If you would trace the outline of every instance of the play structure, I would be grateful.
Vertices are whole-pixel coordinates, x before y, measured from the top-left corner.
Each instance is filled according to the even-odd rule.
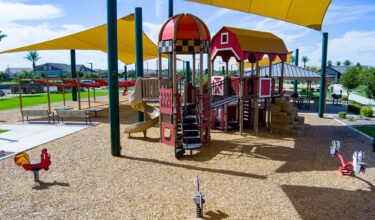
[[[41,162],[39,163],[30,162],[30,158],[29,158],[28,154],[24,153],[17,154],[14,159],[14,161],[18,166],[22,166],[26,171],[32,171],[34,174],[34,181],[36,182],[40,181],[39,176],[39,171],[43,169],[47,171],[48,169],[49,171],[49,167],[51,164],[51,158],[49,154],[47,153],[47,149],[43,149],[42,151],[41,158]]]
[[[244,127],[248,127],[252,126],[255,133],[257,133],[259,124],[269,124],[271,120],[270,115],[271,100],[278,97],[282,97],[283,93],[283,89],[284,63],[287,58],[288,51],[282,39],[270,33],[227,27],[222,27],[212,40],[211,60],[214,62],[218,56],[226,63],[225,76],[221,78],[215,77],[211,79],[214,83],[212,88],[213,100],[211,106],[216,109],[214,119],[218,122],[220,129],[227,130],[229,123],[235,121],[234,125],[238,125],[240,133],[242,135]],[[271,71],[273,62],[279,57],[282,64],[282,72],[281,76],[277,77],[272,76],[272,70],[268,76],[260,77],[260,67],[259,63],[266,54],[269,59],[269,67]],[[239,68],[239,76],[235,77],[229,77],[229,60],[233,57],[238,62]],[[244,76],[244,61],[249,61],[252,67],[250,76]]]
[[[210,86],[210,80],[205,84],[203,79],[204,71],[203,63],[207,62],[208,69],[207,73],[209,78],[211,78],[211,63],[209,59],[204,60],[204,54],[209,54],[210,50],[210,33],[206,25],[196,16],[189,14],[178,14],[169,19],[162,27],[159,36],[159,79],[163,80],[162,71],[162,55],[167,53],[170,57],[169,62],[170,71],[169,76],[169,82],[167,87],[160,87],[159,95],[160,111],[160,133],[162,143],[175,147],[175,154],[176,158],[181,157],[187,149],[191,151],[200,148],[210,140],[210,133],[211,111],[210,107],[211,99],[211,95],[207,90]],[[193,61],[192,76],[192,81],[189,76],[185,81],[180,81],[177,77],[177,55],[191,55]],[[199,62],[198,73],[196,73],[196,67],[195,63],[197,54]]]
[[[149,98],[157,97],[157,85],[157,81],[151,79],[151,80],[139,78],[135,84],[135,91],[128,94],[128,99],[130,107],[145,114],[145,121],[136,123],[125,128],[124,132],[130,135],[132,133],[136,133],[143,132],[146,137],[146,130],[154,126],[159,123],[159,117],[160,113],[158,108],[147,104],[151,99]],[[144,84],[147,82],[153,82],[146,85],[142,87],[142,83]],[[142,97],[147,97],[150,99],[145,99]],[[145,88],[144,92],[141,88]]]
[[[340,161],[341,165],[338,170],[343,175],[351,175],[352,173],[353,172],[357,174],[363,172],[361,173],[365,173],[367,164],[363,162],[363,161],[365,157],[365,153],[361,151],[355,151],[353,155],[353,161],[351,162],[345,162],[345,158],[341,155],[339,151],[341,147],[341,142],[336,140],[333,140],[330,149],[330,153],[333,157],[337,157]]]

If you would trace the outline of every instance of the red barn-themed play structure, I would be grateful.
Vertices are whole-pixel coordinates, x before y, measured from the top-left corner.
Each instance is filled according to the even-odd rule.
[[[187,149],[191,151],[200,148],[210,141],[210,129],[218,127],[227,130],[228,126],[239,128],[241,135],[243,132],[243,128],[252,125],[255,132],[258,132],[258,125],[267,123],[270,118],[268,114],[271,104],[271,99],[282,96],[283,73],[279,79],[271,75],[264,78],[259,78],[259,67],[258,63],[266,54],[269,58],[271,70],[273,61],[278,57],[285,63],[288,52],[284,43],[281,39],[270,33],[224,27],[211,39],[209,30],[202,20],[191,14],[178,14],[171,18],[163,25],[159,35],[159,77],[158,82],[160,110],[160,133],[162,143],[175,147],[175,157],[181,157]],[[192,55],[192,80],[180,80],[177,76],[176,55]],[[211,67],[219,55],[226,64],[226,76],[211,76]],[[240,65],[239,77],[228,77],[228,62],[233,56]],[[168,78],[163,78],[162,71],[162,57],[166,53],[172,58],[169,60],[170,74]],[[244,63],[248,59],[254,66],[251,76],[244,76]],[[204,62],[208,62],[207,81],[204,81]],[[204,60],[204,54],[208,54],[208,60]],[[196,68],[196,60],[199,60],[199,66]],[[152,79],[139,79],[146,82]],[[143,101],[148,98],[143,95]]]
[[[282,73],[280,78],[272,77],[272,63],[278,56],[283,63],[286,61],[288,52],[283,40],[270,33],[228,27],[224,27],[212,38],[211,51],[211,59],[213,63],[218,56],[226,63],[225,77],[213,77],[213,100],[212,107],[216,109],[214,112],[215,118],[219,123],[219,127],[225,130],[228,128],[228,122],[235,122],[239,127],[241,135],[244,127],[253,126],[255,133],[258,133],[258,124],[265,124],[269,122],[270,118],[269,112],[272,98],[281,97],[283,90],[283,66]],[[261,78],[260,73],[259,62],[266,54],[270,61],[270,76]],[[239,64],[239,77],[229,77],[228,62],[233,56]],[[244,76],[244,61],[249,61],[252,65],[251,76]]]

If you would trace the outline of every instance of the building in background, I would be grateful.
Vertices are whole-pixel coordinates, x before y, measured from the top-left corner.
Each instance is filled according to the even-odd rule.
[[[341,76],[342,75],[346,73],[349,68],[353,67],[354,66],[328,66],[327,69],[327,76],[334,77],[335,79],[334,83],[336,84],[340,84],[339,83]]]
[[[47,63],[40,65],[36,66],[35,73],[43,73],[48,74],[49,77],[60,77],[63,75],[71,72],[71,66],[67,64],[55,63]],[[82,73],[92,73],[96,72],[96,71],[83,65],[76,65],[76,71]]]
[[[9,68],[5,69],[5,72],[10,76],[8,77],[13,78],[17,75],[23,72],[32,72],[32,68],[27,68],[23,67],[19,68],[20,67],[14,68],[7,67]]]

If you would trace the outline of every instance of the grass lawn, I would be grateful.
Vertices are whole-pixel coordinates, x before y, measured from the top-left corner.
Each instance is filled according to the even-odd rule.
[[[369,98],[367,96],[366,90],[366,86],[359,86],[358,88],[354,93],[363,97]]]
[[[374,137],[375,133],[375,126],[361,126],[363,127],[357,126],[359,127],[353,127],[356,129],[370,136],[370,137]]]
[[[7,132],[9,130],[1,130],[0,128],[0,134],[3,133]]]
[[[46,104],[48,103],[47,98],[47,94],[36,94],[34,95],[26,96],[22,98],[23,103],[23,107],[33,106],[37,105]],[[6,110],[10,109],[19,108],[19,98],[17,97],[14,97],[10,98],[0,99],[0,110]],[[51,102],[62,102],[63,98],[62,94],[51,94]],[[108,95],[108,90],[96,90],[96,96],[104,96]],[[81,92],[81,98],[87,98],[88,94],[86,90],[85,92]],[[65,95],[67,101],[72,99],[72,97],[71,93]],[[93,93],[90,89],[90,94],[91,98],[93,97]]]

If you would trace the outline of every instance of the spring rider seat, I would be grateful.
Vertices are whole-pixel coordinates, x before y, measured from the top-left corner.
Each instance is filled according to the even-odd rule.
[[[361,173],[361,172],[365,173],[366,168],[367,164],[363,162],[363,161],[365,157],[365,153],[361,151],[355,151],[353,155],[353,161],[351,162],[345,162],[344,158],[339,152],[341,146],[341,142],[336,140],[333,140],[331,146],[330,153],[333,157],[337,157],[340,161],[341,165],[338,170],[343,175],[351,175],[354,170],[354,173]]]
[[[51,163],[50,155],[47,153],[47,149],[43,149],[42,152],[41,157],[41,161],[40,163],[36,163],[30,162],[30,160],[28,154],[24,153],[20,153],[16,155],[14,159],[15,163],[19,166],[21,166],[27,171],[32,171],[34,174],[34,180],[35,182],[39,182],[39,171],[43,169],[47,171],[48,170]]]

